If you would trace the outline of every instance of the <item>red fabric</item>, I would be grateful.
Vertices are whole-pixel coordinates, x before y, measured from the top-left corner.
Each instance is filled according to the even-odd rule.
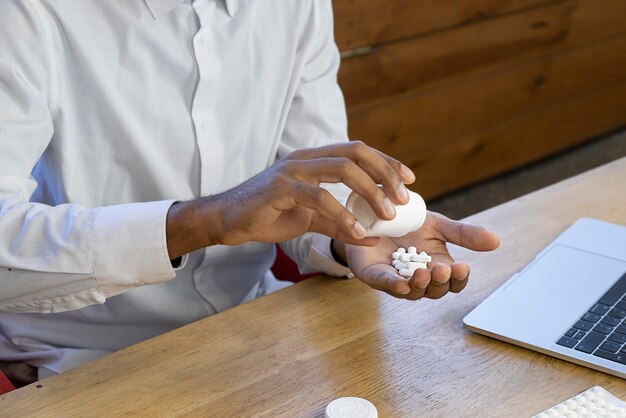
[[[6,376],[1,372],[0,373],[0,395],[7,393],[16,389],[14,386]]]
[[[281,249],[277,244],[277,256],[273,266],[271,270],[276,278],[280,280],[296,282],[296,283],[318,274],[301,275],[298,270],[297,266]]]

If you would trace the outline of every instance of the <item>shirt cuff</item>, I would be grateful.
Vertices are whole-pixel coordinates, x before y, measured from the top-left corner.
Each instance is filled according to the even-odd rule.
[[[313,234],[307,265],[311,265],[327,274],[332,276],[352,278],[354,275],[349,268],[346,267],[337,262],[332,255],[330,247],[331,243],[331,238],[320,234]]]
[[[181,259],[180,264],[172,269],[176,272],[181,270],[184,269],[187,264],[189,258],[189,254],[186,254],[181,257]]]
[[[96,277],[100,288],[108,298],[138,286],[161,283],[174,278],[176,274],[169,257],[166,239],[166,225],[167,213],[175,200],[125,204],[100,208],[96,215],[93,228],[92,261]],[[184,267],[185,258],[178,269]]]

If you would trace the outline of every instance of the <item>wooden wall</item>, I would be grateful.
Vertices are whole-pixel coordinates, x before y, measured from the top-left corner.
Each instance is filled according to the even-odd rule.
[[[398,158],[415,170],[418,178],[415,190],[430,198],[525,164],[626,125],[626,0],[334,0],[336,37],[343,56],[340,79],[348,108],[351,138],[360,139]]]

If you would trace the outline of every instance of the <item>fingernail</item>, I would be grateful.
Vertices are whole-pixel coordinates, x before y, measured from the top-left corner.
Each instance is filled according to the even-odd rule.
[[[384,199],[384,204],[385,212],[391,217],[395,217],[397,212],[394,206],[391,202],[386,196]]]
[[[358,222],[355,222],[353,229],[355,236],[360,239],[365,238],[365,237],[367,233],[364,227],[357,221]]]
[[[403,176],[404,176],[411,181],[415,181],[416,177],[415,178],[415,174],[412,172],[413,171],[403,164],[402,163],[401,169]]]

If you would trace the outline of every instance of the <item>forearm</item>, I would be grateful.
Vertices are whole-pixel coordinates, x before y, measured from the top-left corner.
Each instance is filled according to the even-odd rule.
[[[21,312],[57,312],[81,308],[91,304],[102,303],[108,298],[139,286],[164,282],[176,276],[167,253],[165,223],[173,201],[161,201],[125,204],[96,208],[87,208],[72,204],[51,206],[25,201],[16,196],[0,198],[0,282],[0,311]]]

